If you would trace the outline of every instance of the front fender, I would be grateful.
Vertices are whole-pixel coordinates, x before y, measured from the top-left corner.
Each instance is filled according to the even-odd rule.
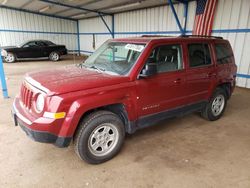
[[[60,131],[60,135],[62,135],[73,136],[76,129],[81,119],[85,113],[91,110],[110,105],[115,104],[123,104],[128,114],[128,119],[131,120],[136,119],[137,114],[136,113],[135,103],[134,98],[135,98],[132,93],[121,92],[121,90],[116,90],[118,91],[113,91],[112,93],[108,93],[102,92],[98,94],[92,95],[75,100],[70,107],[61,129]]]

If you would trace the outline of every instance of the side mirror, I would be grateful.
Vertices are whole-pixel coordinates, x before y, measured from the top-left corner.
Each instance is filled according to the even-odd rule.
[[[157,64],[155,63],[149,63],[147,64],[146,64],[145,68],[144,68],[139,76],[142,77],[147,77],[155,75],[157,72]]]

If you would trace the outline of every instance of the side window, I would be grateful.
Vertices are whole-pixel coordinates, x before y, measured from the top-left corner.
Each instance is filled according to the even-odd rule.
[[[37,46],[36,42],[32,41],[33,42],[30,42],[24,45],[24,47],[36,47]]]
[[[36,42],[37,46],[42,47],[47,46],[47,44],[41,41],[38,41]]]
[[[209,50],[208,44],[198,43],[200,44],[196,43],[198,44],[190,44],[188,45],[189,59],[189,66],[191,67],[195,67],[206,66],[211,64],[211,58]]]
[[[174,71],[183,69],[182,54],[181,46],[179,45],[163,45],[158,47],[156,47],[151,53],[148,62],[155,62],[157,65],[157,69],[158,73]]]
[[[231,58],[233,55],[230,48],[227,48],[229,47],[225,44],[215,44],[215,48],[217,60],[217,64],[222,64],[229,63],[231,62]]]

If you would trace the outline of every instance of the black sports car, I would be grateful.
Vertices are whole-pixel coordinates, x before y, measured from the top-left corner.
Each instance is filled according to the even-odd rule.
[[[63,45],[57,45],[50,41],[44,40],[33,40],[24,43],[18,46],[11,46],[1,47],[1,54],[5,62],[12,63],[16,61],[17,60],[27,59],[44,58],[48,58],[53,61],[57,61],[59,60],[61,55],[63,55],[67,54],[67,50],[65,46]]]

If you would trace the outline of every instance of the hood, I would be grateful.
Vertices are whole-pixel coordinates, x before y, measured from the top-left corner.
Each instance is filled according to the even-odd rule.
[[[0,48],[6,50],[10,49],[19,48],[16,46],[4,46],[0,47]]]
[[[26,80],[32,85],[44,91],[50,95],[57,94],[61,94],[70,92],[77,91],[106,86],[118,84],[124,82],[129,81],[129,77],[122,76],[118,75],[111,75],[104,72],[99,72],[95,70],[83,68],[71,65],[58,69],[49,70],[45,71],[35,72],[28,73],[26,76]]]

